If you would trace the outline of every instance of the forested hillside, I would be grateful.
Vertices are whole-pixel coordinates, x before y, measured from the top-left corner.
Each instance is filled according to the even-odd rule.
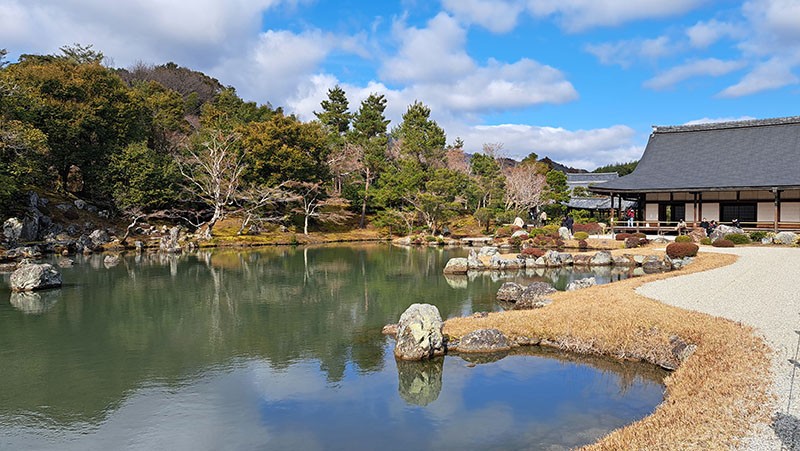
[[[0,62],[0,220],[18,213],[25,207],[26,192],[57,193],[100,206],[120,221],[151,216],[170,219],[211,235],[218,220],[232,216],[241,221],[240,233],[256,232],[271,224],[294,227],[305,232],[330,224],[391,226],[394,231],[411,231],[416,228],[438,233],[455,217],[470,215],[488,228],[492,223],[507,221],[543,205],[558,215],[565,192],[563,176],[548,159],[542,164],[535,155],[516,164],[504,164],[497,145],[486,144],[485,152],[467,157],[458,138],[448,145],[445,132],[431,117],[431,110],[421,100],[409,105],[399,124],[391,124],[384,114],[388,100],[375,92],[358,105],[351,105],[341,87],[331,88],[312,122],[304,122],[276,107],[243,101],[233,89],[206,75],[171,63],[158,66],[139,65],[125,70],[105,67],[103,54],[78,44],[53,55],[22,55],[17,62]]]

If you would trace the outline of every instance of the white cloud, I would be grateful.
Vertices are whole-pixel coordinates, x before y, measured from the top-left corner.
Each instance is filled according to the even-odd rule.
[[[607,65],[616,64],[622,67],[627,67],[643,59],[650,60],[655,60],[671,54],[677,51],[677,47],[666,35],[651,39],[636,39],[619,41],[611,43],[593,44],[589,44],[585,47],[586,51],[596,56],[601,63]]]
[[[727,22],[721,22],[714,19],[704,22],[698,22],[694,25],[686,30],[686,34],[689,39],[691,45],[696,48],[704,49],[715,43],[721,39],[726,37],[733,38],[738,38],[744,35],[744,30],[738,25]]]
[[[557,162],[587,169],[593,169],[601,165],[639,159],[645,147],[636,142],[636,132],[628,126],[620,125],[604,128],[572,131],[562,128],[516,124],[504,124],[500,125],[452,126],[447,129],[453,137],[460,136],[465,142],[467,151],[475,152],[485,143],[503,143],[506,156],[520,160],[532,152],[537,153],[541,157],[547,156]]]
[[[385,61],[380,71],[382,77],[389,80],[405,82],[426,82],[448,80],[462,75],[473,70],[475,66],[474,62],[464,50],[466,39],[466,31],[460,27],[456,20],[445,13],[440,13],[429,21],[426,28],[405,27],[402,23],[395,23],[394,35],[400,40],[400,48],[397,55]]]
[[[793,62],[778,58],[773,58],[765,62],[756,65],[753,70],[744,76],[740,82],[725,89],[719,93],[719,97],[738,97],[752,94],[767,90],[777,89],[789,85],[797,84],[800,80],[793,72]]]
[[[800,4],[795,0],[752,0],[745,3],[742,9],[744,16],[748,18],[755,30],[760,35],[755,37],[755,41],[769,41],[774,45],[786,47],[800,44]]]
[[[742,68],[745,64],[740,61],[725,61],[714,58],[694,61],[678,66],[672,68],[654,77],[649,80],[645,81],[644,86],[653,89],[665,89],[673,86],[676,84],[688,79],[700,76],[721,76]]]
[[[689,121],[684,123],[683,125],[694,125],[710,123],[733,122],[738,121],[753,120],[757,118],[749,116],[740,116],[738,117],[724,117],[710,118],[706,117]]]
[[[534,16],[545,17],[554,15],[558,16],[562,27],[570,32],[577,32],[599,26],[614,26],[635,20],[670,17],[687,12],[703,4],[705,0],[674,0],[670,1],[656,0],[640,0],[636,1],[624,0],[529,0],[528,5],[529,10]]]
[[[443,7],[452,13],[460,20],[479,25],[494,33],[503,33],[511,31],[515,28],[519,14],[525,9],[524,3],[520,1],[480,0],[442,0]]]
[[[336,45],[335,37],[317,30],[297,34],[287,31],[270,31],[261,34],[257,42],[250,48],[238,55],[222,61],[216,66],[210,69],[210,73],[229,84],[235,86],[242,97],[281,104],[287,99],[297,95],[299,89],[306,89],[311,77],[317,70],[319,65]]]

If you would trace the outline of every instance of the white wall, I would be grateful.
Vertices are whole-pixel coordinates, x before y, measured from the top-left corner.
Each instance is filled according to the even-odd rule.
[[[650,203],[645,205],[645,221],[655,224],[654,223],[658,222],[658,216],[659,208],[658,204]]]
[[[719,203],[703,203],[702,210],[702,214],[700,219],[705,218],[709,221],[714,220],[719,222]]]
[[[774,210],[774,202],[758,202],[757,205],[757,221],[762,222],[774,222],[775,211]]]
[[[685,206],[685,216],[684,220],[687,222],[691,222],[695,221],[694,214],[694,203],[686,203]],[[699,207],[698,205],[698,209],[699,211]],[[699,223],[699,218],[698,221]]]
[[[800,222],[800,202],[789,202],[783,203],[782,201],[781,206],[781,214],[780,221],[795,222]]]

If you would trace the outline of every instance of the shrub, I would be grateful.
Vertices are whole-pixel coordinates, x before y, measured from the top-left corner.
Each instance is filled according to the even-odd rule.
[[[738,245],[743,244],[747,244],[751,242],[751,241],[748,235],[743,233],[732,233],[724,235],[724,239],[728,240]]]
[[[712,242],[711,238],[707,237],[705,237],[700,240],[700,242],[701,244],[706,245],[711,245],[712,243]]]
[[[617,233],[615,237],[616,240],[619,241],[623,241],[627,239],[632,237],[632,235],[628,233]]]
[[[549,224],[543,227],[542,228],[542,229],[546,235],[553,235],[558,236],[558,230],[560,226],[555,224]]]
[[[639,246],[639,244],[640,238],[634,237],[629,237],[624,240],[625,249],[626,248],[635,248]]]
[[[727,248],[730,247],[734,247],[734,243],[732,241],[725,239],[719,239],[715,241],[711,244],[715,247],[723,247]]]
[[[692,257],[696,256],[699,249],[699,246],[693,243],[685,242],[675,242],[669,244],[666,248],[666,252],[669,257],[673,259],[688,257]]]
[[[580,231],[576,232],[575,232],[573,236],[575,240],[584,240],[588,238],[589,236],[590,235],[586,232]]]
[[[588,243],[584,240],[580,240],[578,243],[579,250],[584,251],[588,249]]]
[[[528,231],[529,236],[534,237],[546,234],[545,230],[541,228],[533,228]]]
[[[692,238],[690,236],[686,235],[680,235],[675,238],[675,242],[683,243],[684,242],[693,242]]]
[[[497,229],[495,233],[495,237],[500,238],[509,237],[511,236],[513,232],[510,226],[502,226]]]
[[[521,245],[522,243],[522,239],[519,237],[513,237],[508,239],[508,244],[510,244],[512,246],[517,247]]]
[[[760,242],[760,241],[768,236],[768,232],[764,231],[754,231],[749,234],[750,239],[753,241]]]
[[[645,234],[641,232],[635,232],[637,233],[633,233],[633,236],[644,239],[646,238],[646,234]]]
[[[521,253],[524,257],[529,258],[537,258],[543,256],[546,252],[546,251],[540,248],[532,247],[528,247],[530,248],[524,248]]]
[[[556,239],[553,244],[557,247],[559,248],[564,247],[565,243],[565,242],[559,239]]]
[[[424,240],[429,243],[436,241],[438,239],[434,236],[432,235],[428,235],[424,237]]]
[[[513,224],[509,226],[512,232],[512,233],[517,231],[522,230],[522,227],[515,225],[513,225]]]
[[[602,231],[601,227],[599,226],[597,222],[590,222],[592,223],[578,224],[574,224],[573,229],[574,233],[581,232],[585,232],[589,234],[600,234]]]

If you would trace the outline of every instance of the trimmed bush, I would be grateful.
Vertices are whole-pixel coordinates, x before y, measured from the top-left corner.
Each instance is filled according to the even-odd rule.
[[[589,236],[590,235],[586,232],[580,231],[574,233],[573,238],[577,240],[584,240],[588,238]]]
[[[623,241],[629,238],[633,237],[633,235],[629,233],[623,233],[625,232],[621,233],[617,233],[614,238],[618,241]]]
[[[532,247],[528,247],[530,248],[526,248],[522,249],[521,254],[523,256],[526,258],[537,258],[543,256],[546,252],[546,251],[540,248]]]
[[[528,231],[528,233],[530,237],[535,237],[541,235],[545,235],[546,233],[544,229],[540,228],[533,228]]]
[[[748,235],[743,233],[731,233],[725,235],[723,238],[730,241],[737,245],[746,244],[750,243],[751,241]]]
[[[680,235],[675,238],[675,242],[681,243],[686,242],[693,242],[692,238],[690,236],[686,235]]]
[[[637,233],[633,233],[633,237],[634,236],[638,238],[642,238],[642,239],[646,238],[646,234],[641,232],[635,232]]]
[[[573,229],[574,233],[581,232],[585,232],[589,234],[600,234],[602,231],[601,227],[595,221],[590,223],[580,224],[574,224]]]
[[[766,231],[754,231],[749,234],[750,239],[753,241],[760,242],[760,241],[768,236],[768,232]]]
[[[705,237],[700,240],[700,244],[707,245],[711,245],[712,243],[712,242],[711,238],[707,237]]]
[[[558,236],[558,230],[560,226],[555,224],[549,224],[542,227],[542,228],[545,234],[548,235],[553,235]]]
[[[513,233],[512,228],[509,226],[500,226],[502,227],[498,227],[495,233],[495,237],[499,238],[510,237]]]
[[[673,259],[688,257],[692,257],[696,256],[699,249],[699,246],[693,243],[685,242],[675,242],[669,244],[666,248],[666,252],[669,257]]]
[[[719,247],[726,248],[734,247],[735,243],[731,241],[726,239],[719,239],[715,241],[711,244],[715,247]]]

